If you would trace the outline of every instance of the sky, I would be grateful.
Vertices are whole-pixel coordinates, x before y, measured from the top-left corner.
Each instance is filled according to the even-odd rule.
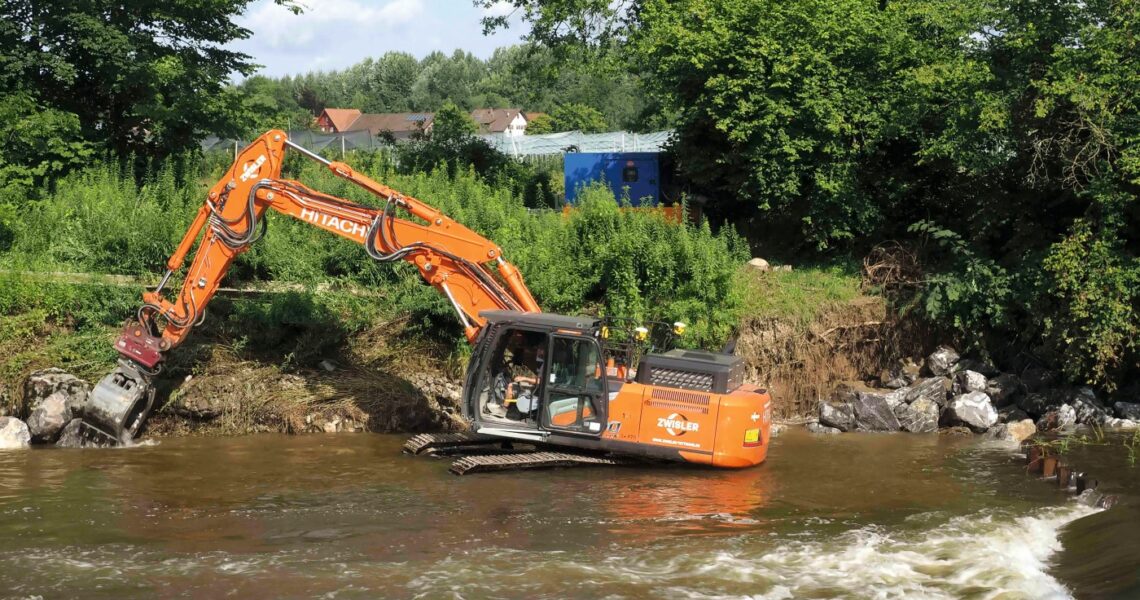
[[[300,0],[305,7],[304,13],[298,16],[269,0],[256,0],[236,22],[254,33],[249,39],[230,44],[228,48],[251,55],[254,62],[263,66],[258,73],[271,76],[295,75],[311,71],[344,69],[368,57],[375,57],[392,50],[406,51],[420,58],[435,50],[450,53],[456,49],[467,50],[482,58],[489,57],[495,48],[519,43],[526,29],[515,20],[510,29],[484,37],[480,20],[485,14],[500,15],[511,12],[506,2],[488,9],[476,8],[471,0]]]

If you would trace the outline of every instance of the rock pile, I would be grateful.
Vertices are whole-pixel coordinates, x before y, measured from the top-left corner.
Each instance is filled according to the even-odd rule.
[[[1059,378],[1054,374],[1040,369],[1028,369],[1020,376],[999,372],[991,363],[962,357],[952,348],[943,345],[922,361],[902,358],[883,371],[879,378],[880,388],[858,384],[842,384],[819,407],[817,431],[902,431],[918,433],[935,432],[941,427],[965,428],[976,433],[986,433],[995,438],[1019,441],[1038,431],[1065,430],[1081,425],[1115,428],[1140,428],[1140,403],[1117,402],[1109,409],[1089,387],[1063,388],[1052,387]]]

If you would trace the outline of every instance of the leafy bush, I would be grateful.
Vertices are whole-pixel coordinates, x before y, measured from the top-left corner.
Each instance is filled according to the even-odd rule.
[[[692,225],[667,222],[659,213],[621,209],[606,187],[586,189],[581,206],[566,218],[559,212],[529,210],[521,192],[485,181],[471,169],[457,171],[452,178],[444,170],[399,174],[382,156],[360,155],[348,159],[360,170],[434,206],[502,246],[505,256],[519,266],[542,307],[555,312],[604,314],[690,323],[692,344],[715,345],[730,335],[744,301],[734,279],[747,255],[744,245],[729,229],[714,235],[707,224]],[[10,268],[128,274],[158,274],[201,203],[205,187],[196,181],[181,181],[168,169],[157,170],[140,185],[113,165],[104,164],[60,180],[57,191],[12,219],[13,241],[8,251],[0,250],[0,265]],[[268,235],[236,260],[227,277],[228,284],[269,280],[301,283],[364,286],[375,289],[384,310],[371,313],[359,305],[300,311],[321,322],[396,313],[412,315],[413,325],[457,339],[453,310],[432,288],[422,285],[410,264],[375,264],[361,248],[300,222],[271,213]],[[323,192],[378,207],[379,200],[314,163],[302,162],[288,174]],[[258,318],[284,324],[293,311],[257,309]],[[14,296],[7,306],[31,302],[26,296]],[[121,311],[117,319],[128,317],[133,309]]]

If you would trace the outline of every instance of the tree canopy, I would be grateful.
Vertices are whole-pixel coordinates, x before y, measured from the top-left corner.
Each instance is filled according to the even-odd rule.
[[[652,99],[676,114],[675,158],[695,191],[707,194],[711,213],[743,224],[762,251],[776,255],[863,253],[882,240],[898,240],[919,256],[922,272],[911,279],[913,306],[968,338],[1051,361],[1075,379],[1108,384],[1140,370],[1140,206],[1136,200],[1140,187],[1140,13],[1133,2],[1114,0],[795,0],[511,0],[532,27],[531,39],[547,45],[621,49],[617,54],[647,83]],[[489,29],[504,26],[506,19],[487,19]]]

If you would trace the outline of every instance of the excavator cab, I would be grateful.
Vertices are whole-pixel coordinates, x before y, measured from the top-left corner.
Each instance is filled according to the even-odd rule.
[[[485,311],[479,314],[489,322],[477,341],[468,368],[464,402],[464,415],[473,425],[476,431],[531,441],[543,441],[552,432],[597,438],[605,430],[608,395],[608,384],[595,322],[589,318],[510,311]]]

